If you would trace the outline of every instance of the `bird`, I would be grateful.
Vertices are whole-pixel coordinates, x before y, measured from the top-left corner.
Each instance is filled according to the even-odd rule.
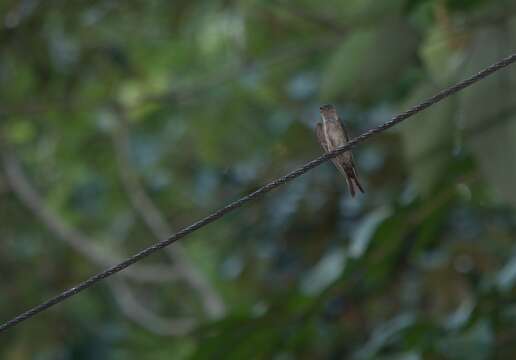
[[[316,134],[319,142],[326,153],[331,152],[347,144],[349,140],[348,134],[334,106],[330,104],[325,104],[320,107],[320,113],[322,122],[317,122],[316,127]],[[337,168],[345,177],[351,197],[354,197],[358,188],[363,194],[365,192],[359,181],[356,169],[351,151],[346,151],[331,159],[334,164]]]

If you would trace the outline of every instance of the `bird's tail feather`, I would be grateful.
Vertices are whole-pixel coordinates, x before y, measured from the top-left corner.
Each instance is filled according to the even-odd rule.
[[[356,193],[355,192],[354,186],[353,179],[346,175],[346,180],[350,194],[353,198],[354,197]]]
[[[359,181],[354,167],[347,167],[342,169],[346,179],[351,196],[354,197],[356,193],[355,187],[359,189],[361,193],[365,193],[365,192]]]
[[[333,162],[337,168],[342,174],[346,179],[346,180],[350,194],[353,198],[356,194],[355,187],[359,189],[361,193],[365,193],[365,192],[358,179],[354,166],[345,166],[337,160],[333,159]]]

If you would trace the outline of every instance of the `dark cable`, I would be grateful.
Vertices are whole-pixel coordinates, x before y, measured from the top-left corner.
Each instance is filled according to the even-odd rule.
[[[478,81],[511,64],[516,61],[516,53],[515,53],[488,67],[473,76],[450,87],[440,92],[423,102],[400,114],[383,124],[367,131],[352,140],[347,144],[332,152],[323,155],[307,163],[301,167],[261,187],[255,191],[235,201],[177,232],[166,239],[144,249],[120,263],[97,274],[52,298],[32,308],[10,320],[0,325],[0,332],[16,325],[84,290],[101,280],[111,276],[144,258],[195,231],[213,222],[254,199],[302,175],[337,155],[354,147],[368,138],[389,128],[439,102],[445,98],[466,88]]]

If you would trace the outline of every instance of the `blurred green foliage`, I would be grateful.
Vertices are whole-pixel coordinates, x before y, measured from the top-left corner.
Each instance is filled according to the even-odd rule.
[[[313,132],[320,103],[334,102],[354,136],[516,50],[516,5],[515,1],[413,0],[379,1],[348,0],[312,1],[264,0],[202,1],[71,1],[7,0],[0,2],[0,222],[0,311],[2,322],[155,241],[321,153]],[[122,273],[1,335],[0,356],[6,359],[428,359],[511,359],[516,355],[516,249],[515,245],[516,169],[516,71],[513,66],[357,147],[355,156],[367,193],[352,200],[346,192],[344,180],[331,165],[325,165],[182,241],[178,254],[159,253],[141,266],[163,266],[179,273],[184,266],[193,273],[155,282]]]

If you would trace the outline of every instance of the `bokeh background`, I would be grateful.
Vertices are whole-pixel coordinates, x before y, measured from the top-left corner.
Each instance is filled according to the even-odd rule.
[[[78,1],[2,0],[0,8],[0,321],[10,318],[319,155],[322,151],[313,133],[320,103],[334,103],[354,136],[516,50],[516,2],[507,0],[358,0],[302,1],[270,0]],[[355,158],[367,195],[350,198],[343,177],[328,163],[129,269],[1,335],[0,357],[4,359],[413,359],[508,359],[516,357],[516,215],[516,67],[511,67],[355,148]]]

